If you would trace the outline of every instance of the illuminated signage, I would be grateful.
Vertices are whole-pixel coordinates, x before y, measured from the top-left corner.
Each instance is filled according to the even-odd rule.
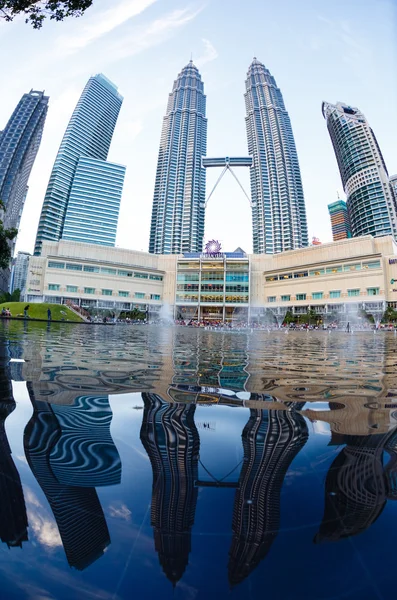
[[[397,264],[397,258],[389,258],[389,264]]]
[[[221,251],[221,245],[219,241],[217,240],[211,240],[206,243],[205,248],[205,252],[200,256],[203,258],[224,258],[224,254]]]

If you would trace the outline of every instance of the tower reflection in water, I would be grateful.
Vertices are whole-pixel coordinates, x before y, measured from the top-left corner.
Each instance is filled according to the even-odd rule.
[[[22,542],[28,541],[27,527],[28,523],[23,491],[19,474],[12,458],[11,451],[7,438],[5,428],[5,420],[14,410],[16,406],[12,390],[12,385],[7,372],[7,364],[4,356],[0,356],[0,538],[3,543],[7,544],[9,548],[17,546],[22,547]]]
[[[56,405],[37,398],[40,394],[39,384],[28,383],[27,385],[34,412],[25,429],[24,436],[25,454],[29,465],[48,501],[57,523],[66,556],[70,566],[82,570],[99,558],[110,543],[109,531],[95,487],[119,484],[121,477],[121,462],[116,448],[110,435],[110,425],[112,414],[107,396],[77,396],[70,405]]]
[[[199,436],[194,420],[195,404],[170,404],[155,394],[145,393],[141,395],[145,405],[141,430],[141,440],[149,457],[153,472],[151,523],[154,530],[155,548],[159,556],[160,563],[168,579],[175,585],[181,578],[186,568],[191,547],[191,531],[194,521],[198,491],[195,483],[198,477]]]

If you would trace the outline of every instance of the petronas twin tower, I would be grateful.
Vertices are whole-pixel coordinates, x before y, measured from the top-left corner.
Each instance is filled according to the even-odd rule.
[[[253,161],[250,168],[253,241],[254,253],[275,253],[307,246],[308,240],[306,213],[299,164],[290,120],[284,105],[283,98],[274,78],[262,63],[255,58],[248,69],[245,98],[248,152]],[[174,83],[163,122],[155,185],[151,225],[149,252],[159,254],[175,254],[202,251],[204,233],[206,194],[205,189],[206,177],[202,160],[206,155],[207,135],[206,98],[200,73],[191,60],[183,69]]]

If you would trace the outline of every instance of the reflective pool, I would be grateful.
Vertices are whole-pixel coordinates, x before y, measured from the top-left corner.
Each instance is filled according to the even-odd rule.
[[[1,598],[54,599],[221,599],[394,599],[394,554],[397,530],[397,340],[393,333],[284,332],[224,333],[177,327],[43,324],[1,321],[0,326],[0,568]]]

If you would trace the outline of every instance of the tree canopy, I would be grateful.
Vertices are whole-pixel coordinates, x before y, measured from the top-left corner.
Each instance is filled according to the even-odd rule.
[[[79,17],[91,6],[94,0],[0,0],[0,17],[7,21],[11,21],[17,16],[21,14],[25,15],[26,19],[26,23],[30,23],[34,29],[40,29],[44,21],[47,17],[51,20],[61,21],[68,17]]]
[[[5,209],[5,207],[0,199],[0,269],[4,269],[8,268],[11,260],[11,254],[10,241],[14,239],[18,233],[17,229],[5,229],[1,216]]]

